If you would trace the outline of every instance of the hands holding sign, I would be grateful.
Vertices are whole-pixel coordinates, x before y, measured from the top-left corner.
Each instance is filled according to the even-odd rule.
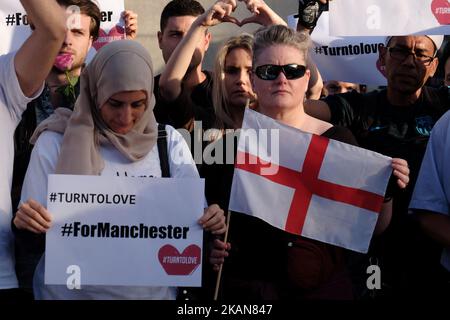
[[[219,235],[225,233],[226,229],[226,226],[224,212],[217,204],[214,204],[205,209],[204,214],[199,220],[199,224],[202,225],[203,229],[210,232],[215,235]]]
[[[23,230],[27,230],[37,234],[44,233],[48,231],[51,227],[53,218],[49,211],[40,203],[32,199],[28,199],[27,202],[23,203],[19,206],[18,210],[13,220],[14,225],[19,229]]]
[[[52,226],[52,221],[53,219],[51,213],[41,204],[33,199],[28,199],[26,202],[21,204],[13,220],[14,225],[19,229],[23,230],[27,230],[37,234],[46,233]],[[224,211],[219,206],[214,204],[205,209],[203,216],[199,219],[198,223],[202,226],[204,230],[208,231],[215,235],[219,235],[225,233],[226,229]]]

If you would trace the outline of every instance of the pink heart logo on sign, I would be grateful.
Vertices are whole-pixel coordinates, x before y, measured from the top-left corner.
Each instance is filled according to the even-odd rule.
[[[386,75],[385,66],[383,65],[381,65],[381,63],[380,59],[377,59],[376,64],[376,66],[380,73],[385,77],[386,77]]]
[[[195,245],[191,245],[184,249],[184,251],[180,254],[178,250],[171,245],[165,245],[159,249],[158,255],[159,261],[165,271],[169,275],[181,275],[185,276],[193,273],[201,263],[201,250],[199,246]]]
[[[433,14],[441,25],[449,25],[450,23],[450,5],[448,1],[449,0],[433,0],[431,6],[432,12]]]
[[[107,34],[104,29],[100,28],[99,32],[99,36],[97,40],[93,43],[93,46],[96,50],[97,51],[107,44],[113,41],[124,39],[125,39],[125,31],[124,27],[117,25],[111,29]]]
[[[61,71],[63,71],[70,70],[73,62],[73,58],[72,54],[68,53],[60,53],[56,58],[54,64],[55,67]]]

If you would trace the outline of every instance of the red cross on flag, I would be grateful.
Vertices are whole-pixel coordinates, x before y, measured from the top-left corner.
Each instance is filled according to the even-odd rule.
[[[366,254],[380,212],[388,182],[392,171],[390,158],[374,152],[331,139],[303,132],[295,128],[287,126],[247,108],[239,141],[229,208],[230,210],[255,216],[285,231]]]

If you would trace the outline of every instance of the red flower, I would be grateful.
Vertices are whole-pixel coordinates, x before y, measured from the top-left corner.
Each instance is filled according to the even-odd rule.
[[[69,53],[61,53],[55,58],[54,66],[61,71],[65,73],[66,77],[68,83],[58,88],[57,91],[64,96],[73,104],[74,104],[77,98],[75,87],[78,81],[78,77],[70,74],[70,71],[73,65],[73,56]]]
[[[60,53],[56,58],[54,64],[55,67],[62,71],[66,71],[71,69],[73,62],[73,58],[71,54],[67,53]]]

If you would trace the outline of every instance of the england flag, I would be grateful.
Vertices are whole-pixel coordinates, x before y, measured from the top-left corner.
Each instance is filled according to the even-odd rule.
[[[391,163],[392,159],[377,153],[324,137],[303,132],[295,128],[287,126],[257,112],[247,109],[245,115],[239,141],[229,208],[230,210],[255,216],[285,231],[366,254],[382,206],[387,185],[392,172]]]

